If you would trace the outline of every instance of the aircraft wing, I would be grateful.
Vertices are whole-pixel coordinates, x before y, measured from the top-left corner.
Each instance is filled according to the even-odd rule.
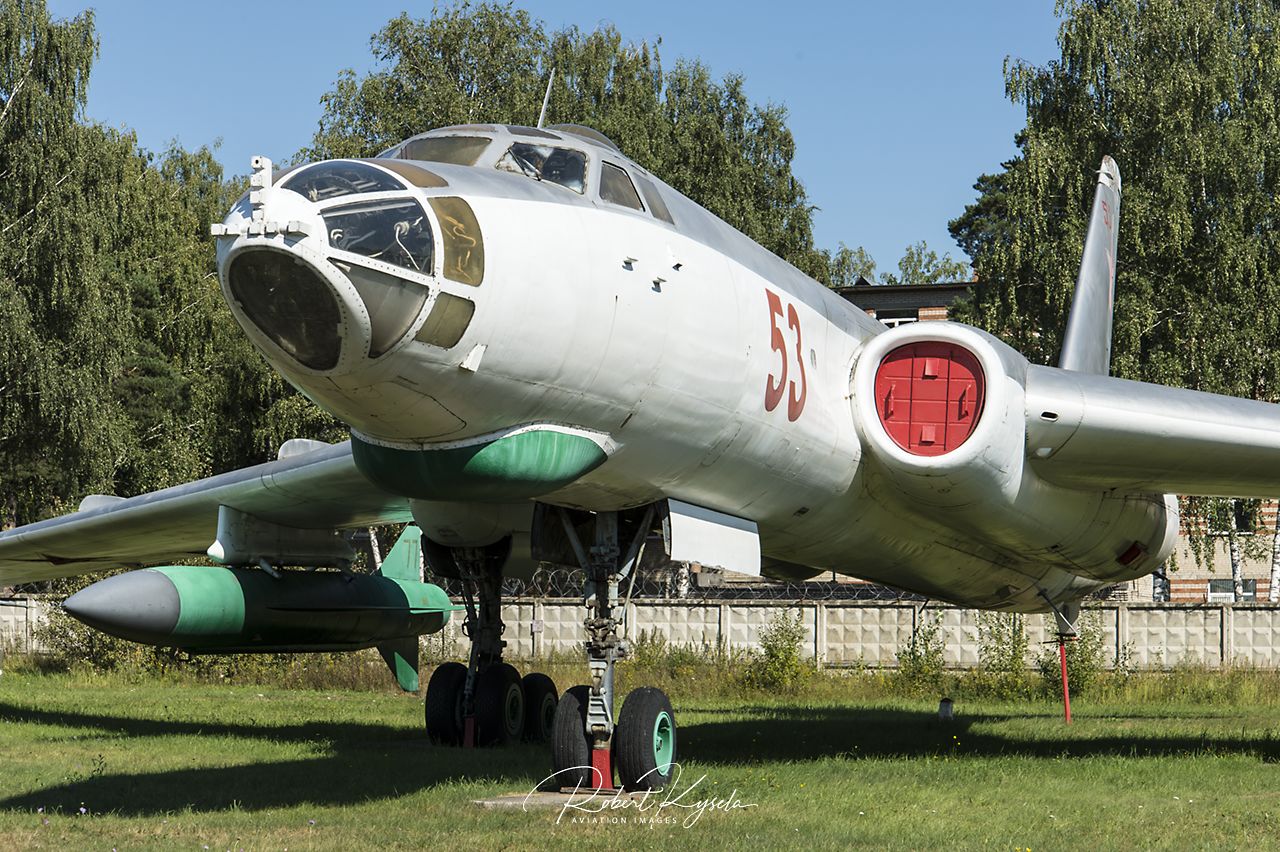
[[[1231,497],[1280,497],[1280,405],[1045,367],[1030,366],[1026,378],[1027,453],[1040,477],[1066,487],[1114,489],[1131,493],[1150,492]]]
[[[204,555],[217,534],[219,506],[227,506],[267,522],[300,529],[336,529],[412,520],[407,501],[375,488],[355,467],[349,442],[285,456],[279,460],[125,499],[88,501],[80,511],[0,533],[0,586],[127,566],[139,566]]]

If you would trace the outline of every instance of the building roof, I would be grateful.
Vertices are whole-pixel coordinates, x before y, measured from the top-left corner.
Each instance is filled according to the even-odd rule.
[[[835,292],[843,298],[865,310],[912,309],[931,307],[948,307],[968,292],[975,282],[971,281],[949,282],[930,285],[892,285],[874,284],[861,277],[854,286],[836,288]]]

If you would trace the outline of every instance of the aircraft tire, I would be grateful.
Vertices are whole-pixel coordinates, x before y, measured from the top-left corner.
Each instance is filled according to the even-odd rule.
[[[523,735],[525,727],[525,709],[524,696],[519,675],[514,667],[505,663],[498,663],[483,670],[477,678],[475,695],[476,737],[477,745],[504,745],[519,741]]]
[[[529,742],[546,742],[552,739],[555,717],[558,705],[558,692],[554,683],[550,677],[542,673],[529,673],[522,679],[522,688],[524,693],[525,721],[524,739]]]
[[[586,731],[586,721],[590,690],[589,686],[579,685],[570,688],[562,695],[556,707],[551,738],[552,765],[556,786],[587,789],[593,786],[592,779],[591,744]]]
[[[425,701],[425,725],[430,742],[443,745],[458,745],[462,738],[462,700],[468,668],[458,662],[446,662],[436,668],[428,683]]]
[[[651,687],[640,687],[627,695],[617,722],[613,739],[613,757],[622,786],[629,791],[660,790],[670,781],[676,759],[676,726],[674,713],[667,697],[661,690]]]

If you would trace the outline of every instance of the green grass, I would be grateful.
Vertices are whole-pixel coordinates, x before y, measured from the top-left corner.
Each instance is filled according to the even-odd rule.
[[[290,690],[103,676],[7,673],[0,677],[0,848],[421,849],[436,842],[452,849],[541,849],[573,843],[595,848],[951,848],[1040,849],[1270,847],[1280,843],[1280,730],[1274,693],[1251,692],[1246,703],[1156,703],[1148,690],[1135,700],[1080,698],[1073,726],[1065,727],[1055,704],[959,700],[954,723],[935,719],[936,701],[868,697],[803,699],[676,697],[684,787],[706,775],[685,801],[736,792],[746,809],[708,812],[691,828],[679,824],[691,811],[656,808],[641,816],[674,817],[676,824],[636,825],[636,812],[614,812],[628,823],[559,823],[557,811],[495,812],[471,804],[476,797],[527,791],[546,775],[547,753],[533,746],[468,751],[430,746],[422,739],[420,700],[387,692]],[[864,680],[845,678],[850,694],[869,692]]]

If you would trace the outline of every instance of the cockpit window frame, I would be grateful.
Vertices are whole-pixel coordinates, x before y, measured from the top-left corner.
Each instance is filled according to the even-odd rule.
[[[337,159],[312,163],[295,170],[285,179],[273,181],[273,187],[292,192],[315,204],[323,205],[344,198],[350,200],[354,197],[364,198],[381,195],[407,192],[410,188],[403,178],[382,167],[361,159]],[[304,191],[304,187],[296,184],[304,179],[314,180],[328,177],[332,181],[347,181],[340,175],[336,174],[342,168],[356,174],[366,173],[382,184],[374,188],[363,188],[347,180],[349,186],[344,188],[333,185],[336,190],[322,196]]]
[[[623,165],[601,158],[597,196],[601,201],[614,207],[642,215],[651,215],[628,169]],[[605,172],[607,168],[612,168],[625,179],[636,202],[636,206],[605,197],[606,179],[605,175],[611,173]]]
[[[556,186],[583,197],[589,197],[591,189],[590,177],[595,158],[587,151],[576,146],[559,143],[540,144],[515,138],[511,142],[497,159],[494,166],[497,170],[515,174],[521,174],[532,180]],[[543,176],[543,168],[555,153],[546,155],[539,164],[532,162],[523,154],[516,155],[516,147],[531,149],[549,149],[554,152],[575,155],[581,158],[581,188],[557,180],[553,177]],[[506,165],[507,160],[511,160],[512,165]]]
[[[495,140],[500,137],[491,132],[443,133],[434,131],[406,139],[378,157],[384,159],[398,159],[413,162],[425,162],[468,167],[475,167],[491,158]],[[454,160],[436,160],[407,156],[409,147],[417,143],[441,140],[483,141],[484,145],[476,149],[475,155],[470,162],[461,162]]]
[[[640,194],[647,210],[653,217],[674,227],[676,226],[674,219],[658,185],[650,175],[640,170],[635,170],[630,175],[634,185]]]

